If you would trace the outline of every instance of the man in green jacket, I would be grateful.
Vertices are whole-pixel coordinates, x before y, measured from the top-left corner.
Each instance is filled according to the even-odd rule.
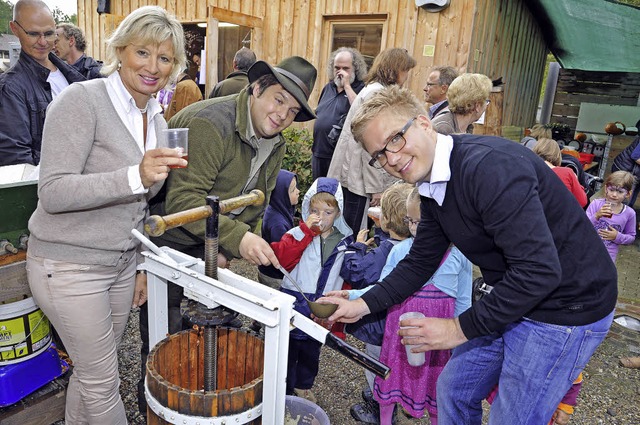
[[[243,258],[255,265],[280,265],[268,243],[255,233],[258,222],[270,198],[285,152],[285,141],[281,133],[295,121],[302,122],[316,118],[307,100],[315,84],[317,72],[314,66],[301,57],[294,56],[285,59],[274,68],[262,60],[257,62],[248,70],[249,85],[237,95],[197,102],[183,109],[168,122],[170,128],[189,128],[189,163],[187,168],[171,170],[166,186],[166,198],[152,209],[153,214],[170,214],[205,205],[206,196],[215,195],[223,200],[249,193],[253,188],[265,192],[265,203],[260,206],[250,206],[219,217],[219,244],[218,265],[225,268],[231,258]],[[196,257],[203,258],[204,249],[205,219],[166,232],[162,237],[152,239],[159,245],[167,246]],[[182,287],[169,284],[169,331],[173,334],[181,329],[179,306],[182,295]],[[140,313],[140,328],[143,341],[143,373],[146,357],[148,338],[146,303]],[[144,373],[139,388],[139,404],[143,413],[144,393]]]

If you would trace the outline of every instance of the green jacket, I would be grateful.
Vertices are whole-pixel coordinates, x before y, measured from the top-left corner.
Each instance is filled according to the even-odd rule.
[[[227,78],[217,83],[211,93],[209,97],[210,98],[220,97],[239,93],[243,89],[249,84],[247,72],[243,71],[235,71],[227,76]]]
[[[246,138],[248,121],[248,92],[245,88],[238,95],[212,99],[197,102],[182,110],[169,121],[170,128],[189,128],[189,164],[186,169],[171,169],[167,183],[167,191],[163,209],[166,215],[205,205],[205,198],[210,195],[215,195],[224,200],[241,195],[249,177],[252,156],[256,155],[256,151]],[[234,219],[224,215],[219,216],[219,250],[228,258],[240,258],[239,247],[240,241],[247,231],[255,231],[258,223],[270,198],[285,152],[285,140],[280,134],[272,152],[260,169],[258,179],[255,188],[264,192],[266,197],[264,205],[247,207]],[[160,239],[190,246],[198,245],[204,242],[206,220],[201,220],[166,232]]]

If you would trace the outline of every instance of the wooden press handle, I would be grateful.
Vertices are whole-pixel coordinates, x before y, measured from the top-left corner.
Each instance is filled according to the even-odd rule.
[[[265,196],[263,192],[259,190],[255,189],[248,194],[242,195],[232,198],[226,200],[220,201],[220,213],[223,214],[230,212],[238,208],[247,206],[256,205],[262,205],[265,200]]]
[[[155,215],[148,217],[145,221],[145,232],[151,236],[156,237],[160,236],[170,229],[182,226],[200,220],[208,218],[212,215],[212,209],[208,206],[202,206],[183,211],[176,213],[163,216]],[[241,207],[253,205],[263,205],[265,198],[264,192],[254,189],[248,194],[228,199],[220,202],[220,213],[224,214]]]

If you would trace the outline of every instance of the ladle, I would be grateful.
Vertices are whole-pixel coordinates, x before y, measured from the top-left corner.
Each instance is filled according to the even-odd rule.
[[[277,268],[282,272],[285,277],[291,281],[296,288],[302,295],[308,304],[311,311],[316,317],[324,319],[329,317],[337,310],[338,306],[337,304],[323,304],[309,300],[308,298],[292,276],[281,266]]]

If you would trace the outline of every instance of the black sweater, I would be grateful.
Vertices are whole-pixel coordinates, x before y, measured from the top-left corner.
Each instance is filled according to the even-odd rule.
[[[588,324],[603,318],[613,310],[617,299],[617,271],[598,235],[577,202],[551,169],[536,155],[519,144],[500,138],[485,136],[453,135],[454,144],[450,159],[451,176],[442,207],[431,198],[421,197],[421,220],[416,238],[408,256],[380,283],[362,297],[373,313],[400,302],[421,287],[436,270],[450,242],[454,243],[464,255],[480,268],[486,282],[495,289],[459,317],[462,330],[468,339],[501,331],[508,325],[524,317],[547,323],[571,326]]]

